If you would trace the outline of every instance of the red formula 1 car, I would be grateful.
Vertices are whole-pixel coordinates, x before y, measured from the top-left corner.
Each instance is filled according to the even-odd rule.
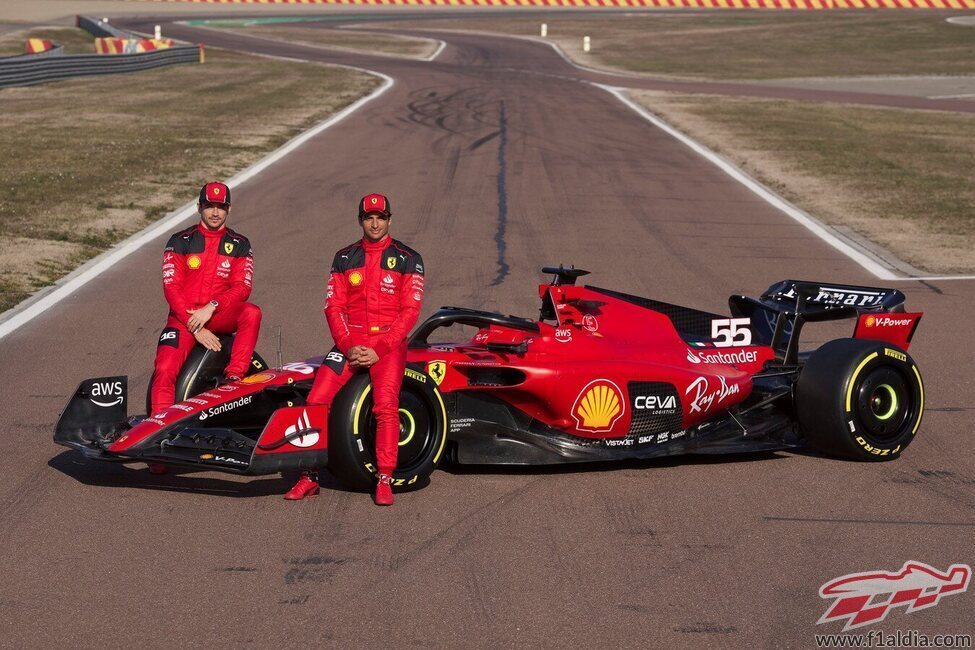
[[[393,483],[401,487],[421,487],[443,457],[464,464],[535,465],[642,458],[689,453],[726,453],[789,448],[807,444],[829,454],[856,460],[888,460],[897,457],[913,439],[922,418],[924,397],[920,372],[906,351],[922,314],[904,312],[904,295],[897,290],[783,280],[757,298],[731,296],[729,315],[713,314],[600,288],[574,284],[586,270],[546,267],[555,279],[539,287],[541,310],[538,320],[444,306],[413,332],[400,402],[401,430],[399,464]],[[368,373],[358,375],[340,392],[331,408],[303,406],[315,373],[337,353],[271,369],[255,354],[251,374],[234,384],[216,385],[225,359],[199,348],[180,375],[177,404],[130,425],[126,377],[88,379],[81,384],[57,423],[55,440],[97,460],[157,462],[249,474],[325,466],[347,485],[368,490],[374,481],[374,422]],[[854,337],[833,340],[812,351],[799,351],[800,333],[808,322],[855,318]],[[429,342],[434,331],[459,324],[477,329],[472,339],[446,344]]]

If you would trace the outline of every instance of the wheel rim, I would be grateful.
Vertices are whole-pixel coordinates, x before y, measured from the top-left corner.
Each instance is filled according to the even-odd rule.
[[[881,366],[868,373],[857,388],[857,398],[856,418],[861,426],[860,431],[876,443],[884,444],[894,442],[904,433],[904,429],[913,420],[909,417],[914,409],[913,393],[908,382],[901,372],[889,366]]]
[[[405,390],[400,393],[399,420],[400,427],[396,473],[414,473],[428,458],[433,451],[436,441],[436,424],[430,416],[431,409],[421,395],[409,390]],[[373,410],[373,404],[371,396],[363,407],[361,416],[364,442],[370,454],[374,456],[377,423]]]

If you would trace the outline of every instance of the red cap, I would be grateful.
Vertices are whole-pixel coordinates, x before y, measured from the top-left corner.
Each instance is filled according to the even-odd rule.
[[[365,195],[360,201],[359,206],[359,219],[367,215],[373,213],[378,213],[387,217],[391,216],[390,204],[388,198],[384,195],[375,193]]]
[[[225,184],[221,182],[208,182],[201,188],[199,198],[200,203],[208,202],[216,204],[223,204],[230,205],[231,201],[231,197],[230,188]]]

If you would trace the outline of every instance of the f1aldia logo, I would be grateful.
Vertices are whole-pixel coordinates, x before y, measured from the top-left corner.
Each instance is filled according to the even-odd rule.
[[[844,631],[883,621],[891,609],[905,605],[907,614],[938,605],[943,596],[960,594],[968,590],[972,571],[971,566],[960,564],[951,565],[944,573],[926,564],[908,560],[898,572],[870,571],[842,576],[825,583],[819,590],[820,598],[836,599],[816,624],[845,620]]]

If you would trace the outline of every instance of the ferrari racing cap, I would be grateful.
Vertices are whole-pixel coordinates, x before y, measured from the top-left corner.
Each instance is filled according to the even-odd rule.
[[[230,188],[225,184],[221,182],[208,182],[201,188],[199,196],[199,203],[203,203],[207,202],[217,204],[225,204],[229,206],[231,202]]]
[[[389,201],[386,195],[375,193],[365,195],[360,201],[358,215],[360,219],[371,213],[377,213],[389,218],[391,215],[391,211]]]

